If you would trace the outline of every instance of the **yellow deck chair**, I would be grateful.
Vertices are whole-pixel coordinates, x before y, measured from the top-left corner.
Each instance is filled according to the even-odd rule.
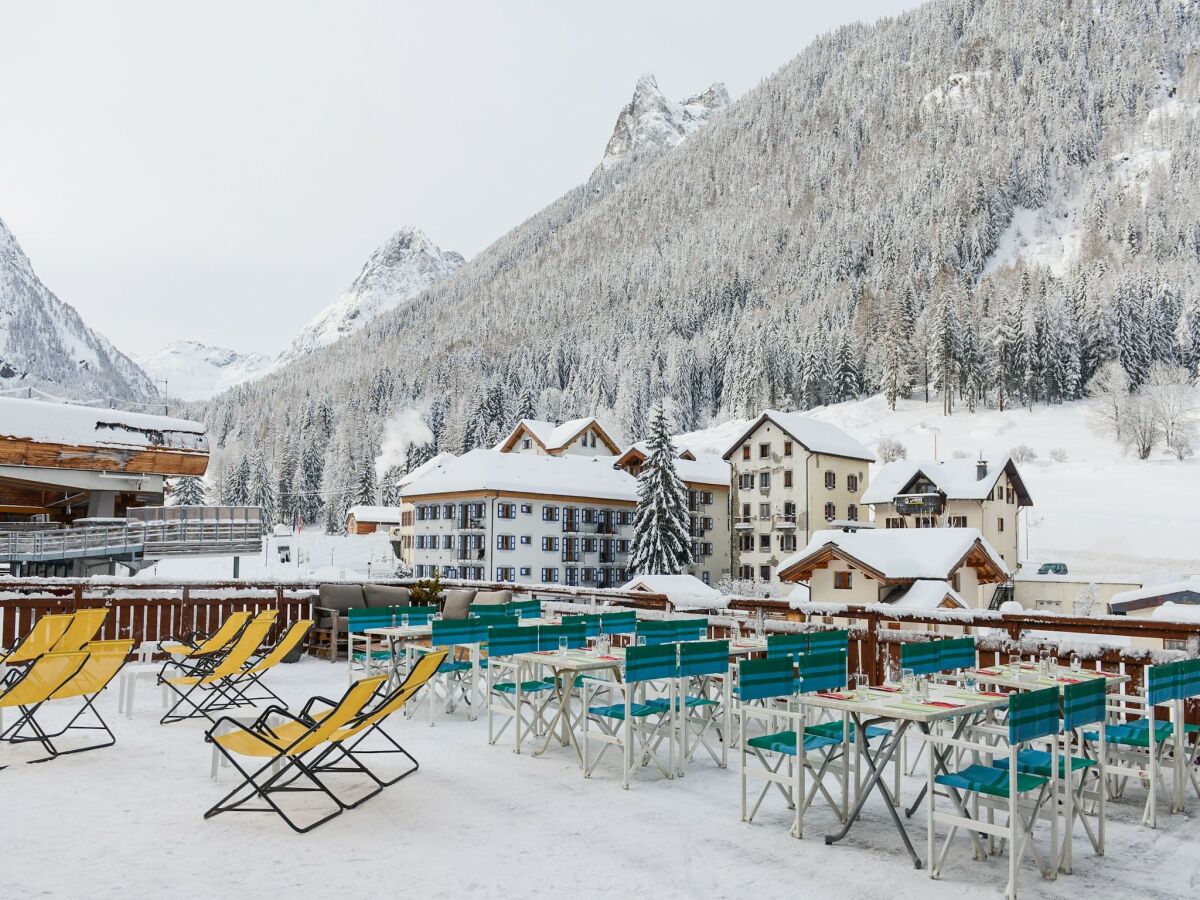
[[[344,773],[362,773],[380,786],[376,790],[345,806],[351,810],[379,792],[414,773],[421,767],[421,763],[382,728],[384,720],[398,712],[429,682],[450,653],[450,648],[421,656],[400,686],[340,728],[329,738],[329,746],[309,764],[314,774]],[[399,753],[411,763],[403,772],[388,779],[383,779],[363,762],[361,756],[376,756]],[[314,719],[323,719],[323,713],[312,714],[312,705],[317,702],[330,703],[317,696],[306,704],[304,713]],[[383,745],[364,746],[373,735],[383,739]]]
[[[21,714],[17,722],[11,728],[0,730],[0,739],[18,743],[30,740],[38,740],[52,756],[55,750],[33,718],[39,707],[82,668],[89,654],[83,650],[59,653],[42,653],[26,668],[12,671],[6,679],[0,683],[0,714],[6,708],[17,708]],[[31,738],[22,738],[17,734],[28,721],[35,735]]]
[[[71,623],[63,634],[53,647],[53,652],[67,652],[83,649],[85,645],[94,640],[109,615],[109,609],[101,607],[78,610],[74,613]]]
[[[253,702],[254,699],[260,700],[273,699],[280,703],[285,702],[260,681],[266,673],[277,665],[303,641],[314,624],[313,619],[302,619],[294,622],[271,650],[259,660],[250,665],[242,674],[238,682],[245,681],[245,688],[240,692]],[[248,692],[253,686],[259,686],[265,693],[266,697],[248,698]]]
[[[250,666],[250,661],[267,637],[274,623],[273,617],[257,617],[245,627],[226,653],[209,669],[195,674],[168,676],[164,675],[171,662],[166,665],[159,678],[160,683],[165,684],[179,695],[179,700],[164,715],[160,721],[165,724],[201,715],[211,719],[210,712],[240,705],[252,705],[235,688],[236,679]],[[185,704],[191,708],[185,713],[176,713]]]
[[[227,811],[274,811],[296,832],[305,833],[340,814],[346,806],[312,772],[304,759],[306,755],[323,747],[337,731],[360,715],[377,691],[386,681],[385,675],[361,680],[351,685],[342,698],[320,721],[305,721],[274,706],[265,712],[251,727],[230,718],[221,718],[206,734],[206,740],[214,744],[245,779],[204,814],[206,819]],[[305,825],[298,823],[276,801],[275,794],[310,793],[323,793],[335,806],[331,812]],[[252,772],[240,762],[242,758],[258,759],[263,764]],[[293,721],[267,727],[268,717],[278,714]],[[312,787],[296,787],[295,782],[302,779],[308,781]],[[257,799],[263,800],[268,806],[249,806]],[[227,733],[217,733],[228,727]]]
[[[40,741],[49,751],[48,759],[62,755],[106,747],[115,744],[115,737],[92,703],[96,697],[115,677],[132,651],[134,642],[131,638],[106,641],[91,641],[82,648],[87,657],[81,667],[49,696],[49,702],[77,698],[82,700],[82,708],[60,729],[53,733],[45,731],[34,719],[36,708],[23,715],[24,720],[13,727],[10,739],[15,743],[34,740]],[[95,743],[64,750],[56,748],[52,741],[69,731],[103,731],[107,738]],[[24,725],[28,725],[36,736],[21,738],[18,734]],[[93,724],[79,724],[85,715],[91,715]]]
[[[198,643],[186,640],[168,639],[160,642],[159,649],[163,652],[186,658],[204,656],[219,652],[234,640],[250,620],[252,614],[247,611],[238,611],[230,614],[213,633]],[[200,637],[200,632],[194,632],[192,637]]]
[[[51,650],[69,628],[73,619],[73,614],[48,614],[38,618],[29,632],[6,654],[0,653],[0,664],[11,666],[31,662]]]

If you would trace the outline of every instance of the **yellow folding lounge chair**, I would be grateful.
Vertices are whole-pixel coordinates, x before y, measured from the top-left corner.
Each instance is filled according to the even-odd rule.
[[[12,727],[0,733],[0,739],[21,742],[35,739],[41,743],[52,757],[55,751],[47,736],[42,732],[34,717],[37,711],[56,691],[70,680],[84,665],[89,655],[84,650],[60,653],[43,653],[25,668],[12,670],[0,684],[0,714],[6,708],[16,708],[22,713],[17,723]],[[15,737],[16,733],[27,721],[34,733],[32,738]]]
[[[53,649],[54,645],[62,638],[72,623],[73,614],[50,614],[39,617],[32,628],[7,654],[0,653],[0,664],[11,666],[29,663]]]
[[[78,698],[84,703],[77,713],[59,730],[51,733],[44,730],[35,720],[36,708],[24,713],[21,719],[6,734],[7,739],[15,743],[39,740],[49,752],[49,756],[39,762],[62,755],[106,747],[115,744],[115,737],[93,704],[94,699],[112,680],[121,669],[132,650],[134,641],[128,639],[106,641],[93,641],[81,648],[86,654],[86,660],[80,668],[48,697],[48,701],[54,701]],[[72,731],[103,731],[107,737],[99,742],[60,751],[51,740]],[[18,734],[26,724],[35,735],[23,737]],[[94,724],[78,724],[83,716],[90,713]]]
[[[351,685],[338,703],[318,721],[305,721],[276,708],[269,709],[250,727],[227,717],[218,720],[206,734],[206,741],[213,743],[245,779],[205,813],[205,819],[228,811],[275,812],[296,832],[305,833],[337,816],[347,807],[313,773],[304,758],[309,753],[320,749],[342,728],[360,716],[376,692],[386,681],[385,675],[361,680]],[[276,796],[290,793],[322,793],[335,805],[331,812],[305,825],[300,824],[276,801]],[[285,715],[293,721],[268,727],[266,723],[271,715]],[[242,758],[258,759],[263,765],[252,771],[241,763]],[[307,781],[311,787],[295,786],[299,780]],[[250,806],[257,798],[267,806]]]
[[[53,652],[68,652],[83,649],[85,645],[94,640],[108,617],[109,609],[101,607],[78,610],[72,615],[72,620],[66,630],[52,648]]]
[[[371,778],[381,788],[395,784],[419,769],[419,762],[382,728],[382,724],[390,716],[400,711],[420,689],[426,686],[450,653],[448,649],[426,654],[415,664],[403,683],[332,736],[328,747],[311,762],[310,769],[314,774],[359,772]],[[384,780],[364,764],[360,756],[388,754],[399,753],[408,759],[412,764],[397,776]],[[313,705],[318,702],[333,705],[325,698],[312,698],[304,708],[300,717],[324,720],[321,714],[312,712]],[[388,744],[379,750],[362,747],[372,736],[380,736]],[[377,790],[345,806],[352,809],[376,794]],[[336,754],[333,760],[326,761],[331,754]]]
[[[181,656],[186,658],[201,657],[217,653],[226,648],[238,635],[251,619],[251,613],[247,611],[238,611],[230,614],[211,635],[204,636],[202,632],[193,632],[185,639],[167,639],[159,643],[160,651],[176,656]]]
[[[273,626],[273,618],[257,618],[246,626],[224,655],[212,665],[194,674],[167,676],[167,670],[172,666],[183,669],[178,663],[166,662],[158,681],[174,690],[180,699],[161,717],[161,723],[166,724],[201,715],[211,719],[211,712],[241,705],[252,705],[236,688],[236,681],[250,666],[250,662]],[[192,708],[181,715],[176,712],[185,704]]]
[[[277,665],[303,641],[314,624],[313,619],[302,619],[294,622],[271,650],[259,660],[255,662],[242,672],[237,681],[248,680],[246,687],[238,692],[250,702],[271,698],[280,703],[285,702],[260,681],[266,673]],[[248,696],[250,689],[255,686],[260,687],[267,696],[252,698]]]

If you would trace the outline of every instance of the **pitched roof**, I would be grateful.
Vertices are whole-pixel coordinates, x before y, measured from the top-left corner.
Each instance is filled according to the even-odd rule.
[[[453,457],[403,485],[401,489],[403,498],[433,495],[490,491],[534,496],[564,496],[605,501],[637,502],[636,479],[625,472],[614,468],[610,458],[565,455],[560,457],[504,452],[488,449],[476,449],[458,457]]]
[[[829,423],[793,412],[765,410],[722,456],[727,460],[746,439],[766,421],[771,421],[809,451],[871,462],[875,462],[875,456],[864,446],[840,428]]]
[[[956,607],[965,609],[970,608],[961,595],[945,580],[922,579],[913,582],[908,589],[893,595],[883,602],[885,606],[901,609],[936,609],[942,607],[948,597]]]
[[[676,463],[676,472],[684,483],[728,487],[730,483],[730,464],[720,454],[704,451],[693,451],[687,448],[678,448]],[[639,441],[629,446],[613,464],[623,467],[649,458],[650,452],[647,441]]]
[[[1032,502],[1014,462],[1006,455],[997,461],[985,463],[984,477],[979,477],[976,461],[968,458],[947,460],[943,462],[929,459],[909,460],[898,460],[885,464],[875,472],[862,498],[864,504],[890,503],[919,475],[923,475],[951,500],[983,500],[987,498],[1002,473],[1007,472],[1014,485],[1021,506],[1030,506]]]
[[[505,452],[510,451],[516,443],[522,433],[526,433],[546,451],[552,453],[563,449],[576,437],[589,427],[594,428],[602,441],[614,455],[620,453],[620,447],[615,443],[595,417],[583,417],[560,423],[531,419],[521,419],[505,439],[493,449]]]
[[[442,452],[435,455],[418,466],[403,475],[399,480],[398,484],[401,488],[410,483],[417,478],[455,458],[454,454]]]
[[[993,576],[1007,577],[1008,569],[1004,562],[976,528],[934,528],[930,529],[889,529],[848,532],[828,530],[814,532],[805,548],[781,562],[777,569],[780,579],[787,581],[796,580],[830,558],[842,559],[886,581],[899,581],[925,579],[946,580],[974,552],[976,562],[993,569]]]
[[[347,512],[347,517],[352,516],[359,522],[373,522],[387,524],[400,524],[400,509],[395,507],[360,505],[353,505]]]
[[[1177,604],[1200,603],[1200,579],[1157,584],[1137,589],[1115,593],[1109,601],[1109,611],[1113,613],[1124,613],[1173,603]]]
[[[722,593],[690,574],[664,575],[637,575],[621,587],[622,591],[642,591],[666,595],[675,606],[706,607],[719,607]]]

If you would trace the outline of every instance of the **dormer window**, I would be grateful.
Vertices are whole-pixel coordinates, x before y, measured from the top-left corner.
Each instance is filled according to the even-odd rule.
[[[521,448],[526,450],[531,449],[532,443],[530,438],[524,438],[521,442]]]

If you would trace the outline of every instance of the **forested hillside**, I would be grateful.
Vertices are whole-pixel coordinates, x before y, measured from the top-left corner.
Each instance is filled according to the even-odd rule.
[[[412,430],[421,445],[408,460],[435,449],[457,452],[494,441],[518,414],[557,418],[596,413],[627,438],[640,434],[653,401],[669,395],[681,431],[769,407],[802,408],[871,393],[929,398],[954,411],[1075,399],[1103,359],[1119,359],[1136,383],[1156,358],[1196,368],[1200,358],[1200,158],[1200,67],[1196,53],[1200,14],[1193,1],[939,0],[895,20],[847,27],[819,40],[676,148],[598,173],[410,303],[312,357],[216,398],[205,410],[215,438],[226,450],[218,466],[222,480],[272,482],[281,510],[301,503],[309,521],[324,509],[333,523],[348,501],[377,489],[373,472],[389,418],[415,408],[429,426]]]

